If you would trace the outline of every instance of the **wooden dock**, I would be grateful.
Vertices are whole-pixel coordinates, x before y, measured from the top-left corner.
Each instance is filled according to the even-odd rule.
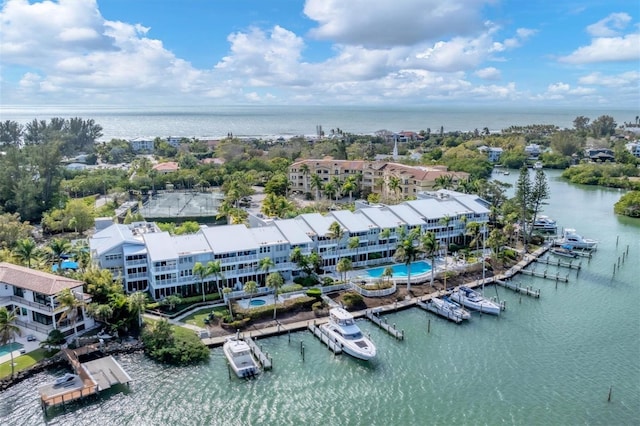
[[[555,260],[548,258],[544,259],[540,258],[535,261],[538,263],[544,264],[552,266],[563,267],[578,270],[582,269],[581,268],[581,262],[576,264],[575,264],[571,261],[567,262],[559,260],[560,259]]]
[[[426,311],[434,313],[440,316],[456,323],[459,324],[464,320],[460,316],[454,315],[448,311],[447,315],[444,315],[435,308],[431,303],[427,302],[417,301],[417,306]]]
[[[534,289],[529,286],[523,287],[517,284],[510,281],[506,281],[497,279],[493,281],[496,283],[496,284],[514,291],[517,293],[521,293],[535,298],[539,298],[541,290],[539,289]]]
[[[52,384],[43,385],[38,389],[43,410],[53,406],[64,404],[90,396],[107,389],[116,384],[128,384],[133,380],[112,356],[104,357],[81,363],[78,358],[82,355],[93,353],[100,349],[95,344],[76,349],[64,349],[63,352],[78,377],[66,387],[57,387]]]
[[[567,283],[569,282],[568,276],[560,276],[559,271],[555,275],[547,271],[539,272],[533,270],[529,270],[523,269],[519,271],[519,272],[525,275],[533,276],[546,279],[564,282]]]
[[[392,336],[399,340],[404,340],[404,330],[400,331],[395,327],[395,324],[391,325],[385,319],[380,316],[375,314],[372,310],[367,310],[365,317]]]
[[[272,358],[268,354],[263,352],[262,350],[251,337],[247,336],[242,338],[249,346],[251,351],[261,365],[264,370],[272,370]]]
[[[338,342],[332,341],[328,335],[323,332],[321,328],[315,325],[315,323],[307,323],[308,330],[312,332],[316,337],[320,339],[321,342],[328,346],[329,349],[335,354],[342,354],[342,346]]]

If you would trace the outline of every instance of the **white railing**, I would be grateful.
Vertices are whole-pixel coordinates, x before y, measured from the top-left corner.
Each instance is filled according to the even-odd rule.
[[[397,286],[395,282],[392,282],[392,287],[388,288],[376,290],[369,290],[356,283],[351,280],[351,289],[366,297],[383,297],[388,296],[395,293],[397,289]]]

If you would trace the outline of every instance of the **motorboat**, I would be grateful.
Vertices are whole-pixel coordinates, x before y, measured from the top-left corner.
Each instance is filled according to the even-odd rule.
[[[471,318],[470,312],[461,307],[461,306],[450,300],[437,298],[433,298],[426,302],[425,307],[428,310],[448,319],[458,323]]]
[[[79,376],[75,374],[67,373],[62,376],[59,377],[54,380],[53,387],[65,387],[73,385]]]
[[[557,232],[557,225],[556,221],[544,215],[539,215],[533,223],[533,229],[546,232]]]
[[[257,362],[254,357],[248,344],[237,335],[228,337],[223,345],[223,351],[231,367],[239,378],[245,378],[254,376],[259,373],[259,368]]]
[[[551,253],[556,255],[566,257],[575,258],[579,255],[573,251],[573,247],[570,245],[565,244],[565,245],[560,246],[551,248],[550,251]]]
[[[543,163],[540,161],[536,161],[533,166],[533,169],[542,169],[543,167]]]
[[[597,244],[596,240],[584,238],[584,237],[577,233],[575,229],[569,228],[565,228],[561,237],[561,238],[556,240],[554,244],[561,246],[565,245],[569,245],[575,249],[586,249],[590,250],[595,248]]]
[[[330,309],[329,314],[329,322],[320,326],[321,330],[329,337],[342,346],[342,350],[346,353],[356,358],[363,360],[369,360],[375,357],[377,352],[376,348],[372,341],[362,333],[359,327],[357,326],[353,317],[349,312],[339,307]]]
[[[485,313],[496,315],[499,315],[501,311],[501,306],[497,303],[484,297],[481,293],[477,292],[470,288],[465,286],[461,286],[453,291],[451,295],[449,296],[451,300],[460,304],[465,307]]]

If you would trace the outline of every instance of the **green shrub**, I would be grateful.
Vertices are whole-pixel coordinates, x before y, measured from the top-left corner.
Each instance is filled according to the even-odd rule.
[[[311,287],[318,284],[319,282],[316,276],[310,275],[312,276],[298,277],[294,278],[294,283],[299,284],[305,287]]]
[[[503,253],[506,258],[513,260],[517,259],[518,255],[518,254],[515,250],[511,249],[505,249]]]
[[[343,294],[342,299],[346,309],[362,309],[366,307],[363,297],[360,294],[352,292],[347,292]]]
[[[314,297],[314,298],[318,299],[322,296],[322,292],[320,288],[311,288],[306,291],[306,295],[310,297]]]
[[[330,286],[334,284],[334,279],[331,277],[324,277],[322,281],[322,285],[325,286]]]
[[[303,286],[299,284],[295,284],[291,285],[287,285],[280,288],[279,294],[283,294],[292,292],[299,291],[303,289]]]
[[[325,306],[324,302],[323,301],[320,301],[313,303],[312,308],[314,311],[323,309]]]
[[[150,327],[146,327],[142,334],[142,340],[144,344],[146,353],[152,358],[160,362],[175,365],[186,365],[201,362],[206,360],[210,357],[210,352],[207,346],[203,344],[199,337],[191,332],[187,333],[176,333],[170,324],[165,320],[161,320]]]

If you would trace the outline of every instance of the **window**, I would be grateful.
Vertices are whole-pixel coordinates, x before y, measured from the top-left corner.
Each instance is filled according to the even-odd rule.
[[[13,287],[13,292],[15,296],[20,297],[24,297],[24,290],[21,288],[17,287]]]

